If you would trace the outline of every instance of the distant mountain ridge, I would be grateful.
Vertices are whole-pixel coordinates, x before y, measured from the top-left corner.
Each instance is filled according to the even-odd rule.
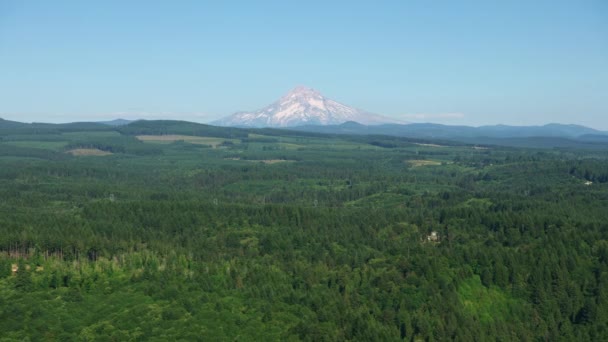
[[[0,118],[0,129],[38,129],[42,130],[51,129],[99,129],[107,126],[100,123],[90,122],[80,122],[58,123],[52,123],[36,122],[28,123],[6,120]]]
[[[63,132],[112,130],[129,135],[147,134],[152,135],[177,134],[200,136],[221,137],[235,139],[246,139],[251,133],[271,136],[284,134],[322,137],[335,134],[381,136],[444,143],[456,143],[518,147],[547,148],[578,148],[608,150],[608,132],[601,131],[578,125],[549,124],[542,126],[513,126],[501,125],[476,127],[462,126],[451,126],[431,123],[366,125],[351,121],[336,125],[311,125],[283,128],[251,128],[221,127],[185,121],[167,120],[137,120],[124,125],[110,125],[97,122],[77,122],[57,124],[47,123],[27,123],[0,119],[0,133],[20,131],[26,134],[33,131],[37,134],[59,134]]]
[[[579,125],[550,123],[542,126],[524,126],[492,125],[476,127],[468,126],[457,126],[427,123],[366,125],[353,121],[348,121],[340,124],[324,125],[305,125],[282,128],[297,131],[326,134],[380,135],[434,139],[452,139],[461,140],[465,138],[476,138],[480,137],[495,138],[557,137],[568,138],[575,138],[580,140],[605,142],[608,138],[608,132]],[[165,120],[137,120],[133,121],[122,119],[117,119],[105,122],[75,122],[58,124],[35,122],[29,123],[7,120],[0,118],[0,129],[23,128],[78,128],[82,127],[101,128],[110,126],[115,127],[138,127],[146,125],[157,125],[163,123],[179,123],[193,127],[214,127],[208,125],[185,121]]]
[[[214,125],[241,127],[270,127],[274,128],[299,126],[304,125],[335,125],[350,121],[355,121],[365,124],[372,124],[395,123],[400,121],[351,107],[325,97],[321,93],[314,89],[302,86],[298,86],[275,102],[259,110],[251,112],[240,112],[210,123]]]
[[[608,132],[599,131],[585,126],[566,124],[549,124],[541,126],[521,126],[493,125],[476,127],[466,126],[456,126],[427,123],[397,124],[363,125],[355,122],[347,122],[343,124],[322,126],[308,125],[289,128],[295,130],[311,132],[337,134],[366,134],[426,138],[454,139],[486,137],[493,138],[515,138],[538,137],[552,137],[575,138],[586,136],[608,136]]]

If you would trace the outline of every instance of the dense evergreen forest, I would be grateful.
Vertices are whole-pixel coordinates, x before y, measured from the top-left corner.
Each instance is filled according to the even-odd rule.
[[[594,341],[608,340],[608,150],[540,149],[469,145],[380,136],[345,136],[271,130],[228,129],[170,121],[140,122],[117,128],[93,124],[0,126],[0,340],[99,341],[188,340],[225,341],[431,341],[442,340],[475,341],[536,340]]]

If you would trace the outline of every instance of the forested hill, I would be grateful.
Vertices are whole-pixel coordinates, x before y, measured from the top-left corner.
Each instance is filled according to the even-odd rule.
[[[29,134],[39,134],[50,133],[50,134],[62,132],[73,131],[100,130],[108,130],[107,126],[100,123],[86,122],[78,122],[57,124],[47,123],[25,123],[0,119],[0,134],[3,136],[20,133]]]
[[[601,131],[578,125],[572,125],[550,124],[542,126],[513,126],[501,125],[474,127],[466,126],[458,126],[424,123],[405,124],[362,125],[355,122],[348,122],[338,125],[319,126],[315,125],[295,127],[289,129],[300,131],[333,134],[360,135],[380,135],[430,139],[438,139],[456,141],[463,143],[482,144],[488,144],[504,146],[542,148],[564,147],[579,148],[604,149],[608,147],[608,132]],[[597,139],[588,139],[589,135]]]
[[[227,129],[176,121],[140,121],[117,127],[93,123],[16,125],[2,120],[0,131],[0,340],[66,341],[79,340],[345,341],[524,340],[607,341],[608,335],[608,149],[544,149],[503,147],[400,137],[327,134],[274,130]]]
[[[0,129],[7,128],[26,127],[27,127],[27,124],[19,122],[7,120],[0,118]]]
[[[181,134],[199,136],[206,136],[232,138],[240,138],[247,137],[248,133],[245,129],[220,127],[183,121],[161,120],[155,120],[151,121],[143,120],[138,120],[118,128],[121,133],[133,135],[146,134]]]
[[[114,131],[124,135],[166,135],[170,134],[230,138],[247,138],[249,134],[268,135],[274,136],[295,135],[329,137],[340,135],[352,139],[356,136],[376,136],[385,139],[396,137],[419,142],[432,141],[444,144],[469,144],[551,149],[556,148],[585,149],[593,149],[597,150],[608,149],[608,133],[577,125],[550,124],[542,126],[513,126],[501,125],[474,127],[433,124],[400,124],[364,125],[354,122],[348,122],[338,125],[317,125],[293,127],[280,129],[272,128],[251,128],[221,127],[185,121],[169,120],[140,120],[132,121],[120,119],[106,122],[80,122],[60,124],[36,123],[28,124],[0,119],[0,131],[23,130],[40,134],[48,133],[52,134],[69,131],[90,130]]]

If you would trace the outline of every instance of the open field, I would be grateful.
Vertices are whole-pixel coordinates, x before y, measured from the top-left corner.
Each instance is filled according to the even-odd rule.
[[[269,164],[273,164],[289,162],[295,162],[294,160],[276,159],[264,159],[260,160],[250,159],[244,159],[232,157],[228,157],[230,158],[224,158],[225,160],[229,160],[242,161],[256,163]]]
[[[75,156],[103,156],[112,155],[112,153],[98,149],[92,148],[80,148],[76,149],[72,149],[65,152]]]
[[[212,146],[214,148],[218,147],[218,146],[226,141],[234,143],[238,141],[234,139],[229,139],[210,137],[191,136],[185,135],[176,135],[171,134],[167,135],[139,135],[135,137],[143,142],[160,143],[170,143],[178,141],[182,141],[194,144],[199,144]]]
[[[405,162],[413,167],[430,166],[434,166],[441,165],[441,162],[437,161],[429,160],[406,160]]]
[[[263,160],[249,160],[252,162],[260,162],[264,164],[273,164],[289,162],[296,162],[292,160],[276,159],[265,159]]]
[[[429,147],[448,147],[444,145],[433,144],[425,143],[414,143],[415,145]]]

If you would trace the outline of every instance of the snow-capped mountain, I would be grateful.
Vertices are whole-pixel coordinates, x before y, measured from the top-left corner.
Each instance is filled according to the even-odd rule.
[[[353,121],[363,124],[370,125],[388,123],[397,123],[397,120],[366,112],[340,103],[325,97],[318,91],[307,87],[298,86],[274,103],[262,109],[252,112],[239,112],[211,123],[215,125],[224,126],[257,127],[290,127],[308,125],[333,125]]]

